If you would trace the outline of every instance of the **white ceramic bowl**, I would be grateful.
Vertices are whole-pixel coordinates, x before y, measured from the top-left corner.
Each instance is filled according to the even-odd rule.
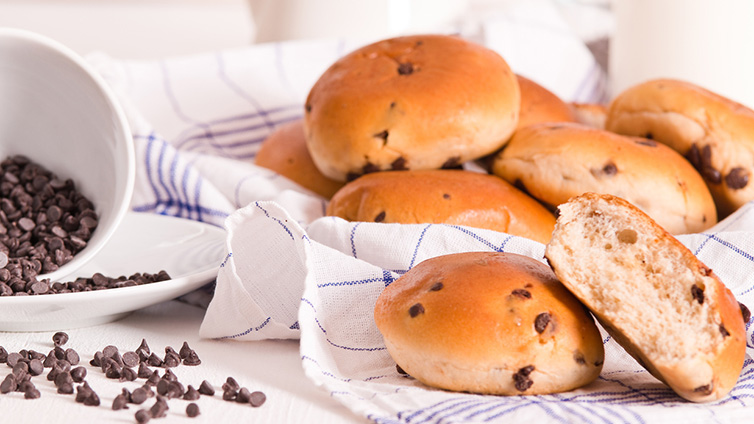
[[[132,136],[125,116],[105,82],[75,53],[61,44],[31,32],[0,27],[0,161],[11,155],[22,154],[51,171],[62,179],[72,179],[79,191],[93,203],[99,218],[99,223],[86,247],[69,262],[53,272],[38,277],[54,280],[69,275],[88,261],[104,246],[122,220],[130,204],[135,176],[135,162]]]

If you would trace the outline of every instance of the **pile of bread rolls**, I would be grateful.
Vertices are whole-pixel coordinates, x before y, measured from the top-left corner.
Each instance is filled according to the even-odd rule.
[[[500,54],[457,36],[419,35],[382,40],[351,52],[332,64],[312,87],[304,106],[304,119],[282,127],[264,142],[256,161],[330,200],[326,214],[349,220],[389,223],[440,223],[489,229],[529,238],[547,245],[548,265],[511,254],[473,253],[436,258],[416,266],[386,289],[377,304],[374,316],[391,354],[401,368],[426,384],[451,390],[504,394],[537,394],[568,390],[587,384],[600,374],[604,352],[595,323],[581,308],[582,301],[612,335],[653,374],[686,399],[705,402],[725,396],[735,383],[743,363],[745,307],[739,308],[728,288],[671,235],[702,232],[754,197],[754,183],[748,184],[754,161],[754,111],[694,85],[676,80],[649,81],[618,94],[609,105],[566,103],[538,83],[514,73]],[[642,318],[647,316],[693,324],[669,325],[669,334],[644,337]],[[591,296],[612,291],[613,278],[625,278],[625,289],[646,297],[661,296],[665,300],[641,302],[637,296]],[[702,335],[693,342],[683,341],[683,330]],[[675,313],[657,313],[669,303],[675,305]],[[657,284],[663,278],[676,278],[677,284]],[[676,355],[674,343],[687,343]]]

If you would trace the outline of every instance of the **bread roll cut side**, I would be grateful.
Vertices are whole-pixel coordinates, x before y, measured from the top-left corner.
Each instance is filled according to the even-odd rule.
[[[624,200],[614,196],[586,193],[560,206],[560,213],[552,239],[546,249],[546,257],[555,273],[565,286],[590,309],[613,337],[653,375],[670,386],[680,396],[695,402],[713,401],[724,397],[735,384],[742,368],[745,352],[745,327],[740,307],[733,295],[717,276],[685,247],[640,210]]]

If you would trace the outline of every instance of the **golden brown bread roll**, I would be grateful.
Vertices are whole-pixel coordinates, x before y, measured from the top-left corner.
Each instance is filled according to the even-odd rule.
[[[575,118],[575,121],[588,126],[599,129],[605,129],[605,124],[607,113],[607,108],[605,105],[594,103],[590,103],[570,102],[569,106]]]
[[[518,130],[502,152],[495,157],[492,168],[493,172],[525,191],[535,198],[554,207],[565,202],[572,197],[587,192],[608,193],[624,198],[645,211],[672,234],[699,232],[717,223],[716,209],[712,198],[702,178],[682,156],[665,145],[646,139],[627,137],[577,124],[559,123],[534,125]]]
[[[379,297],[375,309],[375,321],[384,339],[389,353],[399,366],[414,378],[428,385],[449,390],[492,394],[523,395],[545,394],[570,390],[592,382],[600,373],[604,359],[604,352],[600,334],[592,318],[582,305],[564,288],[546,265],[531,258],[515,254],[494,252],[470,252],[440,256],[421,262],[386,288]]]
[[[428,169],[450,168],[494,152],[508,140],[518,121],[520,94],[515,76],[504,59],[494,51],[458,37],[439,35],[415,35],[384,40],[361,48],[341,58],[325,71],[311,89],[305,104],[305,129],[309,150],[315,163],[322,173],[335,180],[346,181],[366,173],[383,170]]]
[[[307,148],[303,127],[303,120],[299,119],[280,126],[264,141],[255,158],[255,164],[270,169],[308,189],[328,199],[339,189],[343,186],[343,183],[326,177],[316,168]]]
[[[688,82],[665,79],[658,79],[639,84],[620,93],[610,104],[606,121],[606,129],[619,133],[651,138],[668,145],[686,157],[702,174],[716,202],[720,218],[724,217],[754,198],[754,183],[751,179],[754,168],[754,111],[742,105]]]
[[[441,223],[489,229],[520,236],[544,243],[549,240],[555,219],[549,211],[530,197],[496,176],[461,170],[421,170],[417,171],[387,171],[365,175],[347,184],[333,196],[327,208],[327,215],[340,217],[349,221],[359,221],[412,224],[417,223]]]
[[[556,95],[541,85],[521,75],[516,75],[518,81],[521,94],[521,106],[517,130],[532,124],[547,122],[574,122],[575,118],[568,104],[564,102]]]
[[[561,206],[556,228],[545,255],[555,273],[565,286],[590,309],[613,337],[654,376],[667,384],[682,397],[695,402],[713,401],[723,398],[736,383],[742,368],[745,355],[746,335],[742,309],[732,294],[712,271],[701,262],[683,245],[645,214],[625,200],[612,196],[587,193]]]

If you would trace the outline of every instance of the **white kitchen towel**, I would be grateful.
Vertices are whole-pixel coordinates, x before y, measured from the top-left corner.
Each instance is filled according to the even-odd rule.
[[[87,58],[115,89],[132,123],[138,163],[133,209],[208,222],[228,229],[226,259],[219,265],[216,289],[200,330],[203,337],[244,341],[272,338],[301,338],[301,363],[310,379],[355,412],[378,422],[467,422],[482,421],[617,423],[678,422],[732,422],[753,414],[751,349],[740,382],[729,397],[710,406],[685,403],[648,374],[605,335],[606,365],[597,383],[559,396],[501,397],[451,393],[430,389],[397,374],[373,321],[372,308],[381,290],[420,261],[440,254],[472,250],[515,252],[542,259],[543,245],[502,233],[445,225],[406,225],[348,222],[324,216],[325,200],[272,172],[252,164],[260,143],[279,125],[301,117],[306,93],[323,70],[339,57],[362,44],[355,40],[319,40],[251,46],[247,48],[143,62],[118,60],[95,54]],[[605,101],[605,76],[584,45],[571,33],[551,2],[539,0],[522,2],[479,20],[470,37],[500,52],[515,71],[536,80],[568,101]],[[721,276],[741,301],[751,304],[754,272],[754,212],[749,205],[707,233],[681,237],[683,241]]]

